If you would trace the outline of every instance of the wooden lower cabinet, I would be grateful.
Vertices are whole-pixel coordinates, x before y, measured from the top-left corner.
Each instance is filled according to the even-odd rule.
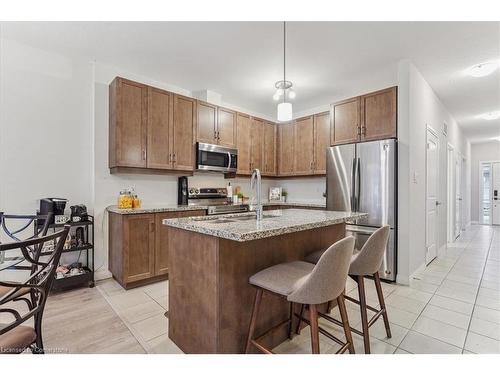
[[[125,214],[109,213],[109,268],[114,277],[123,287],[127,289],[168,278],[168,228],[162,224],[163,219],[193,216],[203,216],[207,213],[203,209],[193,211],[185,211],[139,214]]]

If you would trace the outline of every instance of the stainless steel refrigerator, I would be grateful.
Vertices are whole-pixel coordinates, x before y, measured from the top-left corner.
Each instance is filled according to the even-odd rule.
[[[377,228],[388,224],[391,228],[389,240],[383,263],[380,270],[380,277],[386,280],[396,281],[397,265],[397,141],[393,139],[335,146],[327,148],[327,177],[326,181],[327,209],[334,211],[351,211],[364,212],[368,214],[367,219],[359,219],[352,223],[347,225],[346,230],[356,238],[356,248],[360,249],[369,237]]]

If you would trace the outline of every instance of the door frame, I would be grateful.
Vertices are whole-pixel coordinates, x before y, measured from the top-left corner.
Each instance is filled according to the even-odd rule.
[[[455,239],[453,235],[454,233],[454,224],[455,198],[455,189],[454,178],[455,166],[454,162],[455,158],[455,149],[453,145],[448,142],[447,145],[447,242],[449,243],[454,242]]]
[[[425,262],[426,267],[437,257],[435,257],[429,261],[427,257],[428,253],[427,242],[428,236],[427,238],[428,233],[427,229],[428,225],[427,220],[428,216],[427,212],[428,208],[428,182],[427,178],[428,174],[428,161],[427,156],[428,134],[430,132],[436,137],[437,141],[437,162],[436,164],[437,172],[436,174],[439,185],[440,170],[439,166],[440,152],[441,144],[438,132],[434,128],[428,124],[426,124],[425,151],[425,252],[424,256]],[[436,226],[437,224],[436,233],[435,243],[436,249],[436,256],[437,256],[439,249],[439,209],[437,204],[436,209]],[[440,203],[439,202],[439,187],[436,192],[436,202]]]
[[[455,205],[454,228],[454,241],[460,237],[462,231],[463,211],[463,188],[462,184],[463,178],[463,157],[459,150],[455,155],[454,165],[455,169],[454,183],[455,187]],[[458,225],[457,224],[457,218],[456,205],[457,197],[458,195],[459,206],[458,221]],[[458,226],[458,234],[456,232],[457,226]],[[459,174],[456,172],[458,167]]]
[[[478,224],[482,225],[486,225],[493,226],[493,217],[492,213],[493,207],[492,208],[493,198],[492,196],[493,192],[493,163],[500,163],[500,160],[487,160],[485,161],[479,161],[478,172],[476,177],[478,180],[478,211],[479,209],[478,216]],[[482,182],[482,166],[489,163],[491,173],[490,184],[491,182],[490,191],[490,200],[491,206],[490,219],[490,223],[484,223],[482,220],[482,216],[481,212],[483,207],[482,200],[483,183]]]

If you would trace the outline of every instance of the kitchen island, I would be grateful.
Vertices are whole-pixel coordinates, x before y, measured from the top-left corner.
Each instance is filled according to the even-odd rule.
[[[280,263],[303,259],[309,253],[324,249],[345,236],[345,223],[366,215],[358,213],[301,209],[267,210],[262,221],[257,222],[254,213],[237,214],[212,217],[195,217],[163,220],[163,224],[168,225],[169,257],[170,261],[169,278],[169,336],[185,353],[243,353],[248,329],[255,292],[248,282],[250,276],[263,269]],[[276,324],[286,319],[289,313],[289,307],[286,300],[264,294],[255,334],[259,334]],[[275,347],[287,338],[286,326],[267,338],[266,346]]]

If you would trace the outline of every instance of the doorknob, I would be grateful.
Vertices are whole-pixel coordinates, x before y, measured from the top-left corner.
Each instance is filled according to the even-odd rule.
[[[442,204],[441,202],[437,201],[436,201],[435,205],[438,206]]]

